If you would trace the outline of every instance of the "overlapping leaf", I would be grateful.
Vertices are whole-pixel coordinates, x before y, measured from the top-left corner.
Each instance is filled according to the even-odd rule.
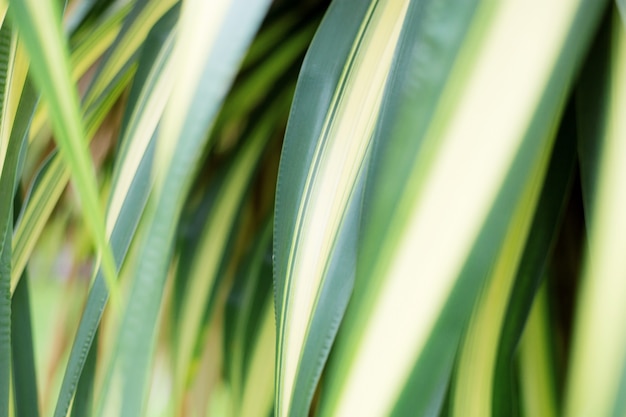
[[[376,1],[356,5],[348,1],[335,1],[329,9],[313,41],[302,68],[283,147],[276,200],[274,248],[277,325],[278,329],[276,375],[276,412],[278,416],[306,414],[332,342],[350,295],[354,273],[356,242],[362,184],[370,142],[380,106],[383,91],[408,2]]]
[[[115,280],[116,275],[113,257],[105,236],[103,216],[97,195],[97,183],[86,144],[84,139],[85,135],[76,92],[70,80],[69,61],[66,42],[61,29],[59,12],[52,3],[46,2],[42,3],[15,1],[10,3],[10,12],[21,35],[30,60],[34,78],[50,106],[51,117],[56,139],[62,155],[70,167],[76,187],[81,198],[85,219],[99,252],[103,265],[104,275],[111,290],[116,289]]]
[[[620,330],[626,322],[626,305],[623,301],[626,285],[624,278],[626,271],[626,223],[623,215],[626,199],[623,183],[626,174],[624,160],[626,156],[626,126],[623,115],[626,110],[626,34],[623,21],[614,6],[610,20],[594,47],[594,61],[590,61],[581,83],[581,147],[590,150],[588,154],[581,153],[583,189],[590,221],[588,249],[585,260],[581,291],[578,298],[571,365],[569,372],[564,412],[566,416],[608,416],[623,415],[626,410],[626,337]]]
[[[161,123],[154,164],[154,187],[146,214],[147,231],[118,338],[117,350],[112,363],[111,376],[106,383],[97,413],[112,413],[124,416],[136,416],[142,413],[147,393],[147,379],[154,347],[157,321],[171,254],[173,238],[185,195],[189,188],[203,149],[206,145],[207,132],[232,81],[240,61],[268,6],[267,2],[253,2],[237,0],[230,2],[217,2],[191,1],[183,4],[176,43],[171,58],[176,65],[174,73],[175,84]]]
[[[102,70],[96,74],[83,104],[86,138],[91,139],[115,102],[127,86],[136,68],[137,51],[151,27],[169,9],[162,9],[163,5],[147,7],[145,1],[135,4],[132,12],[125,21],[113,45],[103,60],[102,66],[108,70]],[[53,153],[40,168],[28,193],[25,204],[14,234],[13,249],[14,255],[12,277],[12,289],[14,289],[39,236],[69,179],[69,167],[58,154]],[[169,3],[155,1],[151,3]],[[115,52],[122,48],[123,52]],[[114,15],[113,20],[118,19]]]
[[[433,1],[411,2],[386,96],[369,169],[365,195],[355,290],[334,351],[321,400],[320,415],[436,415],[440,409],[459,340],[479,290],[489,275],[515,271],[514,258],[498,259],[499,250],[511,237],[506,233],[519,214],[518,207],[532,186],[537,167],[546,163],[551,146],[550,141],[564,96],[604,4],[593,1],[551,3],[522,1],[466,3]],[[467,395],[455,387],[453,413],[482,416],[489,415],[490,400]],[[535,30],[520,38],[519,34],[531,19]],[[477,381],[474,389],[482,389],[482,382]],[[489,372],[475,377],[490,378]]]
[[[174,66],[170,59],[173,40],[173,27],[178,15],[178,8],[174,8],[156,25],[144,44],[143,53],[138,70],[138,80],[134,85],[128,101],[129,111],[126,115],[123,125],[121,144],[114,175],[111,195],[107,211],[107,237],[111,243],[118,270],[122,263],[142,214],[149,194],[152,159],[153,155],[153,138],[156,134],[157,124],[170,94],[173,83],[170,72]],[[74,343],[61,389],[54,416],[65,416],[75,392],[82,369],[88,357],[95,348],[91,346],[109,295],[100,269],[96,269],[95,277]]]

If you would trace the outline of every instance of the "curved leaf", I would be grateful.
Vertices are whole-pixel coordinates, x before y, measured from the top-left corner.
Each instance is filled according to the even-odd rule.
[[[150,172],[152,164],[154,143],[153,138],[156,133],[158,120],[164,108],[173,84],[171,73],[173,67],[170,55],[174,36],[172,29],[178,17],[178,10],[176,6],[158,22],[146,39],[137,74],[137,80],[133,86],[128,102],[128,110],[123,125],[120,151],[116,162],[111,194],[107,210],[107,236],[112,246],[118,270],[122,264],[144,209],[149,193]],[[100,269],[96,268],[94,280],[72,348],[55,410],[55,417],[62,417],[66,415],[75,392],[80,386],[79,380],[83,367],[95,348],[92,344],[108,297],[108,292]]]
[[[67,48],[60,24],[59,12],[50,2],[18,1],[10,1],[10,8],[15,24],[23,37],[24,44],[32,64],[33,75],[50,107],[57,143],[72,172],[75,183],[82,202],[85,219],[101,258],[108,287],[114,294],[117,287],[115,281],[116,275],[115,266],[111,250],[107,242],[104,229],[104,219],[97,195],[97,184],[89,154],[84,141],[84,134],[76,92],[70,80],[69,62]]]
[[[132,41],[128,38],[146,32],[152,26],[139,28],[141,26],[150,25],[160,18],[166,10],[154,6],[144,9],[147,0],[135,3],[133,10],[125,20],[114,43],[103,59],[102,66],[110,69],[104,72],[100,70],[94,77],[93,83],[98,83],[98,88],[91,87],[83,104],[86,138],[92,138],[107,114],[128,84],[134,74],[134,67],[138,49],[143,43]],[[67,184],[70,176],[69,168],[57,153],[53,153],[40,168],[27,195],[22,212],[14,233],[13,250],[14,254],[12,280],[12,289],[14,289],[38,238],[45,224]],[[119,49],[124,49],[123,53],[115,52]],[[106,21],[104,25],[109,25],[110,21]]]
[[[426,1],[412,2],[390,79],[372,153],[365,192],[355,290],[331,359],[320,406],[320,416],[343,415],[437,415],[441,409],[458,343],[481,285],[497,265],[497,256],[517,208],[537,167],[551,146],[549,138],[565,94],[603,5],[595,1],[570,1],[548,4],[542,1],[515,0],[504,2],[482,2]],[[485,416],[480,399],[451,411],[468,416]],[[525,31],[527,22],[533,20],[533,32]]]
[[[237,0],[230,2],[205,2],[200,0],[184,2],[181,12],[180,29],[171,59],[176,63],[174,90],[166,108],[161,124],[155,159],[154,189],[149,201],[146,216],[147,232],[141,248],[141,255],[119,333],[116,353],[112,365],[113,379],[109,378],[104,388],[102,402],[98,412],[133,417],[142,414],[147,393],[147,379],[153,352],[157,321],[171,254],[171,246],[183,201],[206,143],[206,133],[233,79],[239,63],[255,32],[268,5],[266,1],[256,2]],[[119,383],[111,384],[119,377]]]
[[[610,26],[610,37],[605,37],[606,41],[595,45],[601,49],[605,59],[597,62],[604,77],[584,80],[582,87],[590,97],[605,97],[606,103],[581,116],[589,119],[585,124],[592,125],[597,122],[598,130],[586,129],[584,133],[591,133],[595,136],[580,139],[597,149],[591,154],[598,156],[597,171],[586,172],[582,178],[591,178],[593,182],[587,182],[592,188],[587,190],[587,201],[591,201],[590,225],[588,245],[574,325],[574,339],[566,392],[565,416],[615,416],[626,407],[626,400],[623,396],[624,374],[626,367],[626,337],[620,330],[626,323],[626,306],[622,296],[626,290],[626,282],[623,278],[626,271],[626,223],[623,215],[626,201],[623,183],[626,174],[624,160],[626,156],[626,124],[623,115],[626,110],[626,33],[617,9],[613,7]],[[592,163],[585,166],[593,168]]]
[[[351,292],[354,271],[356,242],[363,173],[367,164],[367,153],[380,106],[383,90],[408,2],[402,1],[373,1],[356,5],[349,1],[334,1],[318,30],[304,62],[298,83],[282,151],[276,198],[274,249],[277,324],[278,328],[276,375],[276,412],[278,416],[306,414],[324,364]]]
[[[493,414],[498,415],[507,415],[514,416],[515,398],[513,391],[514,367],[517,348],[532,307],[535,296],[547,268],[548,261],[551,257],[570,192],[576,160],[576,130],[574,106],[570,104],[565,112],[552,153],[550,162],[529,234],[506,308],[506,315],[503,320],[494,372],[492,395],[493,401]]]
[[[182,300],[176,343],[175,372],[175,404],[182,400],[182,391],[188,378],[189,369],[202,327],[205,313],[213,296],[215,286],[219,279],[220,268],[226,257],[227,244],[230,240],[243,201],[263,150],[275,126],[275,116],[270,115],[253,127],[249,138],[239,151],[234,161],[230,164],[224,178],[217,191],[196,247],[194,256],[190,261],[186,288]]]

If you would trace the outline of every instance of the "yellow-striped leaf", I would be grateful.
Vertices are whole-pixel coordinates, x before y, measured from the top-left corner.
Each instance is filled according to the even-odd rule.
[[[383,92],[409,1],[377,1],[356,3],[340,0],[332,3],[316,34],[305,59],[298,83],[281,156],[276,203],[274,247],[277,324],[278,328],[276,375],[276,416],[306,415],[331,345],[350,295],[354,273],[356,243],[363,176],[366,169],[370,144],[381,103]]]

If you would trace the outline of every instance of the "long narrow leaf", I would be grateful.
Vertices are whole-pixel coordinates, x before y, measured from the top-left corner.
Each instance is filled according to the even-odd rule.
[[[147,213],[148,230],[124,318],[119,334],[118,352],[113,361],[114,378],[122,378],[115,388],[121,391],[121,404],[113,401],[118,396],[110,390],[110,381],[105,387],[103,400],[110,408],[99,408],[99,412],[113,413],[123,416],[137,416],[142,414],[147,393],[147,379],[153,351],[157,319],[171,252],[171,245],[181,208],[181,202],[191,184],[192,175],[205,145],[206,132],[214,118],[252,36],[256,32],[268,3],[235,0],[231,3],[194,1],[184,3],[181,12],[180,29],[172,57],[177,66],[174,90],[163,117],[155,159],[155,186]],[[212,23],[205,21],[210,16]]]
[[[551,146],[548,139],[579,61],[602,9],[602,2],[590,1],[553,2],[513,0],[505,2],[412,2],[386,95],[367,179],[355,289],[332,359],[321,401],[320,415],[436,415],[441,408],[458,342],[479,290],[490,272],[496,267],[497,254],[536,166]],[[483,416],[478,409],[459,409],[452,412]],[[525,31],[526,23],[533,20],[533,32]]]
[[[15,417],[39,417],[39,402],[34,354],[33,331],[31,312],[29,283],[27,277],[23,277],[15,291],[12,298],[12,358],[13,382],[15,401]]]
[[[178,11],[176,7],[157,23],[147,38],[137,74],[139,81],[134,84],[128,102],[129,110],[123,124],[121,148],[116,166],[111,195],[107,211],[107,235],[111,243],[118,268],[121,266],[144,209],[149,194],[150,172],[153,155],[153,140],[157,127],[157,121],[163,109],[172,86],[170,54],[173,35],[173,27],[178,17]],[[80,376],[89,352],[94,350],[92,343],[108,297],[108,292],[101,272],[98,268],[71,352],[55,411],[55,417],[61,417],[66,415]]]
[[[147,6],[148,0],[135,3],[132,11],[124,21],[115,41],[103,59],[101,65],[102,69],[96,74],[83,104],[86,138],[91,139],[111,108],[128,84],[134,72],[138,50],[151,27],[168,9],[163,6],[171,3],[154,0]],[[22,214],[16,227],[13,245],[14,259],[12,279],[12,289],[14,289],[38,238],[45,224],[62,193],[70,177],[69,167],[58,154],[52,154],[41,167],[26,198]]]
[[[545,284],[539,290],[529,316],[527,325],[521,340],[519,365],[520,369],[520,378],[521,406],[524,416],[531,416],[554,417],[560,415],[557,410],[556,391],[554,376],[554,365],[552,355],[550,331],[548,320],[547,292]]]
[[[37,100],[37,96],[30,83],[26,83],[18,105],[9,99],[4,100],[7,106],[16,106],[15,120],[11,119],[4,113],[6,123],[11,123],[13,127],[9,136],[0,181],[0,294],[1,298],[0,305],[0,362],[0,413],[8,409],[11,362],[11,268],[12,258],[13,218],[13,204],[18,177],[20,154],[23,150],[27,139],[27,132]],[[11,88],[15,85],[9,82],[2,98],[11,97]]]
[[[506,316],[503,321],[493,378],[493,412],[497,415],[513,415],[515,409],[514,380],[515,359],[519,341],[530,312],[538,288],[545,273],[549,258],[551,257],[570,192],[576,158],[576,136],[574,107],[571,103],[565,113],[552,154],[550,163],[524,252],[520,261],[511,295],[508,302]]]
[[[350,295],[354,273],[356,240],[362,178],[367,162],[367,153],[380,106],[383,90],[408,2],[400,1],[362,2],[356,7],[351,1],[337,1],[332,4],[317,33],[306,57],[296,91],[281,157],[276,203],[274,248],[278,347],[276,390],[276,411],[278,416],[306,414],[333,339]],[[324,73],[318,71],[320,66],[329,68]]]
[[[188,283],[183,298],[179,322],[180,326],[177,336],[175,385],[180,391],[184,388],[194,351],[201,331],[204,314],[212,298],[222,262],[226,259],[225,254],[235,222],[250,182],[263,150],[272,133],[275,123],[275,116],[265,118],[251,130],[251,136],[232,163],[218,191],[198,243],[195,255],[191,261]],[[177,392],[174,397],[177,403],[182,397],[182,392]]]
[[[626,124],[623,117],[626,108],[626,30],[615,6],[611,15],[610,34],[606,42],[595,44],[609,53],[606,59],[597,63],[604,66],[602,79],[586,79],[584,88],[594,88],[586,93],[598,97],[606,96],[606,104],[580,117],[590,117],[589,124],[599,123],[594,136],[583,140],[598,147],[594,154],[598,156],[597,171],[588,173],[585,177],[594,179],[591,184],[591,218],[588,248],[575,320],[574,341],[567,386],[565,416],[613,416],[625,407],[626,400],[619,392],[624,383],[626,364],[626,335],[618,330],[626,326],[626,306],[622,296],[626,291],[626,282],[623,278],[626,271],[626,220],[623,214],[626,207],[626,195],[622,184],[626,174],[624,160],[626,156]]]
[[[114,260],[106,239],[104,227],[104,217],[98,201],[96,179],[85,142],[82,122],[80,115],[76,91],[70,80],[69,62],[67,49],[61,28],[59,14],[52,2],[12,1],[9,6],[16,26],[20,31],[33,68],[33,75],[51,108],[51,114],[57,142],[72,171],[74,180],[83,205],[85,220],[92,234],[94,242],[99,251],[108,285],[111,291],[116,292],[116,276]]]

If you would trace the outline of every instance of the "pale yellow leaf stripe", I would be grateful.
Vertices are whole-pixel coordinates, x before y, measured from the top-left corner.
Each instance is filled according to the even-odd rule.
[[[371,309],[370,321],[348,370],[346,382],[337,394],[338,403],[331,415],[379,416],[389,414],[422,350],[493,203],[519,147],[548,78],[549,73],[578,5],[579,1],[547,2],[540,0],[510,0],[482,5],[496,9],[473,68],[455,66],[456,76],[467,77],[467,83],[451,108],[439,108],[432,125],[446,126],[442,136],[432,137],[432,130],[427,134],[426,141],[440,143],[438,153],[430,163],[431,168],[419,196],[407,192],[398,209],[411,214],[407,222],[392,229],[400,231],[397,250],[373,269],[372,276],[381,278],[382,286]],[[397,317],[420,317],[420,320],[397,321]],[[420,181],[413,173],[408,186]],[[457,96],[459,91],[448,91],[443,94]],[[527,31],[529,21],[533,21],[533,31]],[[376,375],[376,385],[371,384],[371,375]],[[392,330],[394,338],[385,337]]]

